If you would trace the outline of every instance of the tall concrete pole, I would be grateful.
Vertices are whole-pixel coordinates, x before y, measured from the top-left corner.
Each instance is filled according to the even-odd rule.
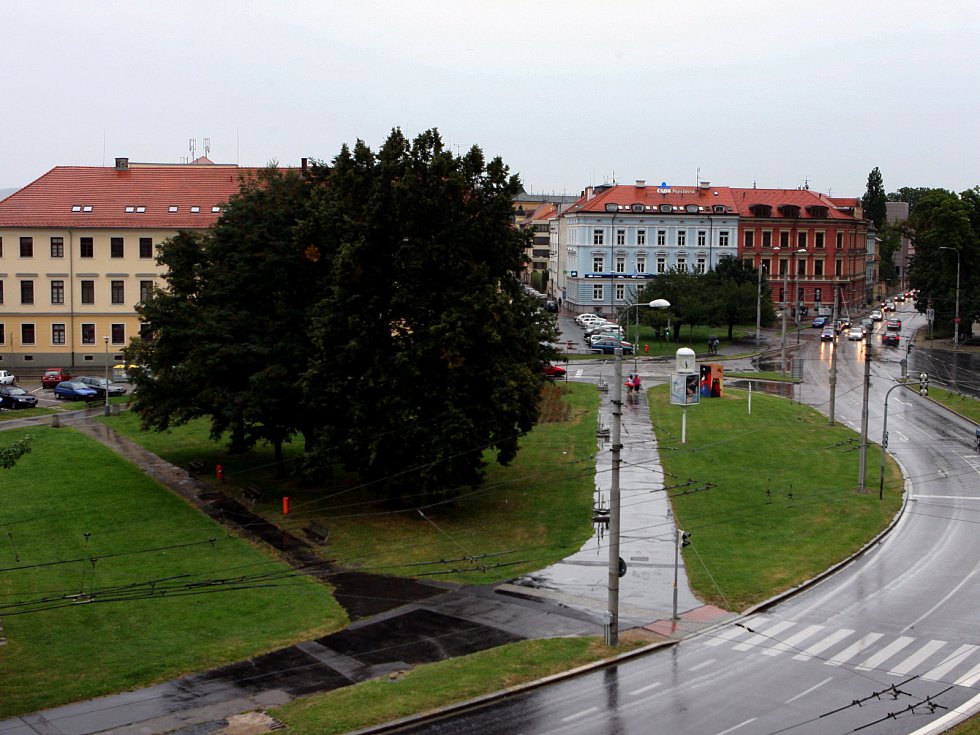
[[[620,530],[620,507],[621,428],[622,410],[622,347],[616,346],[614,356],[614,376],[613,381],[611,447],[612,470],[610,481],[610,521],[608,573],[608,609],[609,621],[606,633],[606,645],[617,646],[618,640]]]
[[[829,382],[830,389],[829,406],[829,426],[835,425],[835,404],[837,377],[837,347],[838,293],[836,285],[833,292],[834,300],[832,323],[832,329],[834,333],[831,348],[831,362]]]
[[[870,380],[871,356],[870,345],[865,343],[865,363],[864,384],[861,421],[861,438],[859,464],[859,474],[858,491],[862,493],[866,492],[865,480],[868,442],[868,427]]]

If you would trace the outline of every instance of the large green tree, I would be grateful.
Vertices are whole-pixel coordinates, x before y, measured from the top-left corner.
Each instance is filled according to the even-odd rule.
[[[735,324],[755,321],[758,315],[764,324],[769,325],[774,319],[774,312],[766,278],[759,279],[760,273],[747,262],[731,257],[722,257],[715,268],[706,275],[706,293],[709,299],[711,322],[727,325],[727,339],[732,340]]]
[[[886,221],[887,210],[886,206],[887,198],[881,173],[877,166],[870,173],[868,177],[866,192],[861,200],[865,218],[870,219],[874,224],[876,229],[880,230]]]
[[[376,154],[362,142],[340,151],[317,189],[303,235],[316,244],[330,268],[309,325],[314,354],[306,380],[307,400],[330,420],[321,421],[310,466],[319,472],[337,461],[386,486],[393,501],[413,503],[481,481],[487,452],[506,464],[516,455],[519,439],[536,421],[540,392],[541,343],[555,338],[555,321],[536,300],[525,295],[518,280],[527,236],[510,225],[512,199],[520,184],[499,159],[487,161],[476,146],[463,156],[453,156],[433,129],[410,141],[396,129]]]
[[[910,284],[920,291],[916,304],[921,312],[930,307],[936,311],[936,327],[940,333],[952,333],[952,323],[956,308],[957,275],[959,271],[959,312],[961,317],[960,334],[964,336],[970,334],[973,322],[980,311],[980,210],[980,193],[975,188],[959,196],[950,191],[934,190],[922,197],[909,221],[915,240],[915,254],[910,265]]]

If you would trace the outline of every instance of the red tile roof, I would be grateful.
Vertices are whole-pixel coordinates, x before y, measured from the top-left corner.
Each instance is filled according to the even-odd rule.
[[[780,219],[784,216],[778,207],[788,205],[799,207],[799,218],[804,219],[812,217],[823,219],[854,219],[853,213],[843,209],[841,203],[846,200],[837,198],[833,199],[823,194],[805,189],[779,189],[733,188],[731,192],[740,215],[749,217],[753,215],[751,207],[759,204],[771,207],[771,218]],[[806,209],[810,207],[827,207],[826,215],[813,215]]]
[[[0,227],[115,228],[166,229],[207,228],[221,216],[212,209],[221,206],[240,189],[240,177],[253,175],[259,169],[220,165],[161,165],[131,164],[128,169],[118,170],[113,167],[86,167],[58,166],[0,202]]]

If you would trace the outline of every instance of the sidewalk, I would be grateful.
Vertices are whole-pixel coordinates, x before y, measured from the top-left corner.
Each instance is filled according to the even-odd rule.
[[[608,551],[602,527],[577,553],[558,564],[511,583],[482,587],[463,587],[328,569],[319,573],[326,575],[352,621],[348,629],[234,664],[149,687],[0,721],[0,735],[84,735],[103,732],[147,735],[154,733],[232,733],[228,719],[241,713],[270,708],[312,692],[327,691],[415,666],[524,639],[603,634],[606,615]],[[651,634],[680,638],[732,615],[714,608],[703,608],[688,590],[682,571],[678,607],[683,619],[671,622],[674,530],[645,399],[623,406],[622,523],[621,556],[627,561],[627,573],[620,583],[620,629],[645,627]],[[95,412],[61,417],[61,424],[72,426],[113,449],[206,514],[271,545],[298,567],[317,558],[307,543],[265,522],[232,498],[227,497],[98,422],[86,420]],[[598,438],[596,505],[607,505],[611,462],[608,439]],[[599,422],[609,423],[611,409],[609,395],[604,393]]]

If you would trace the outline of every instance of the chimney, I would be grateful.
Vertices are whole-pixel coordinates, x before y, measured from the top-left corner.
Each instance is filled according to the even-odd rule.
[[[129,161],[128,157],[115,157],[115,170],[120,171],[125,171],[129,169]]]
[[[637,179],[635,184],[636,188],[645,188],[646,184],[645,180],[641,179]]]

